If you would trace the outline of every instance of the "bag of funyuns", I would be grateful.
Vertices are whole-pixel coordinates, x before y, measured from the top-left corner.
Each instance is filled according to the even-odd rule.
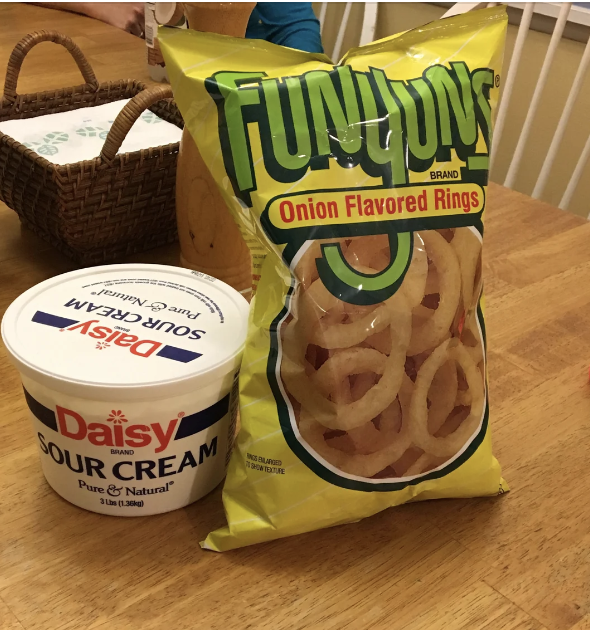
[[[220,551],[354,521],[410,500],[495,495],[507,489],[491,447],[486,376],[486,348],[481,258],[493,114],[498,99],[507,19],[504,8],[491,8],[446,19],[349,51],[337,65],[326,57],[264,43],[195,32],[161,29],[160,40],[176,99],[190,131],[252,253],[256,283],[240,380],[241,427],[222,494],[228,525],[210,534],[202,546]]]

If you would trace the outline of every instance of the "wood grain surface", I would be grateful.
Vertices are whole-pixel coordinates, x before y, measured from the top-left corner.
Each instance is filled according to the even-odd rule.
[[[223,522],[219,490],[189,508],[165,515],[127,520],[93,514],[63,502],[44,482],[18,376],[0,347],[0,630],[226,630],[375,629],[406,630],[590,630],[590,479],[588,447],[590,440],[590,225],[581,219],[497,186],[490,186],[485,241],[485,280],[487,289],[491,417],[495,449],[513,491],[497,499],[458,500],[413,504],[391,509],[365,521],[220,555],[199,550],[198,541]],[[100,80],[147,77],[144,42],[93,20],[25,5],[0,5],[0,73],[16,40],[33,29],[54,28],[70,34],[88,56]],[[72,268],[68,261],[21,228],[15,215],[0,203],[0,316],[12,299],[37,282]],[[37,90],[79,82],[76,66],[63,51],[48,43],[34,51],[24,65],[20,90]],[[176,246],[134,257],[141,261],[172,264],[178,259]]]

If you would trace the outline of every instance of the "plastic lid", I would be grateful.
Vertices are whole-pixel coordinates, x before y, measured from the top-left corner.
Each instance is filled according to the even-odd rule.
[[[5,345],[20,371],[51,387],[84,397],[137,399],[182,394],[223,377],[238,366],[245,341],[249,306],[239,293],[224,283],[201,273],[171,266],[131,264],[102,266],[67,273],[41,283],[25,292],[9,306],[2,321],[2,335]]]

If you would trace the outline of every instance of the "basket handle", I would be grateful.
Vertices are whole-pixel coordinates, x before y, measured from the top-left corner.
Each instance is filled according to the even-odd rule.
[[[149,88],[138,93],[125,105],[118,115],[113,123],[105,140],[100,156],[101,160],[109,164],[113,161],[125,138],[136,121],[146,109],[160,101],[166,99],[173,98],[172,87],[163,85]]]
[[[4,90],[4,99],[10,102],[14,102],[18,96],[16,91],[18,79],[23,61],[30,50],[39,43],[47,41],[62,45],[70,52],[80,70],[86,84],[98,90],[99,85],[94,73],[89,63],[80,49],[71,38],[56,31],[46,31],[42,30],[27,35],[16,45],[11,54],[8,62]]]

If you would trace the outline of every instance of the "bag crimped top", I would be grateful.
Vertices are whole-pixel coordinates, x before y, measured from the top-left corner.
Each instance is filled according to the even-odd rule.
[[[260,42],[186,31],[160,29],[160,38],[175,96],[190,131],[252,253],[255,296],[252,305],[249,334],[240,377],[241,430],[229,465],[223,496],[228,525],[208,536],[205,548],[223,550],[352,521],[410,500],[499,494],[507,489],[490,447],[481,255],[493,113],[498,97],[507,20],[504,8],[493,8],[439,21],[350,51],[337,65],[323,55],[305,53]]]

